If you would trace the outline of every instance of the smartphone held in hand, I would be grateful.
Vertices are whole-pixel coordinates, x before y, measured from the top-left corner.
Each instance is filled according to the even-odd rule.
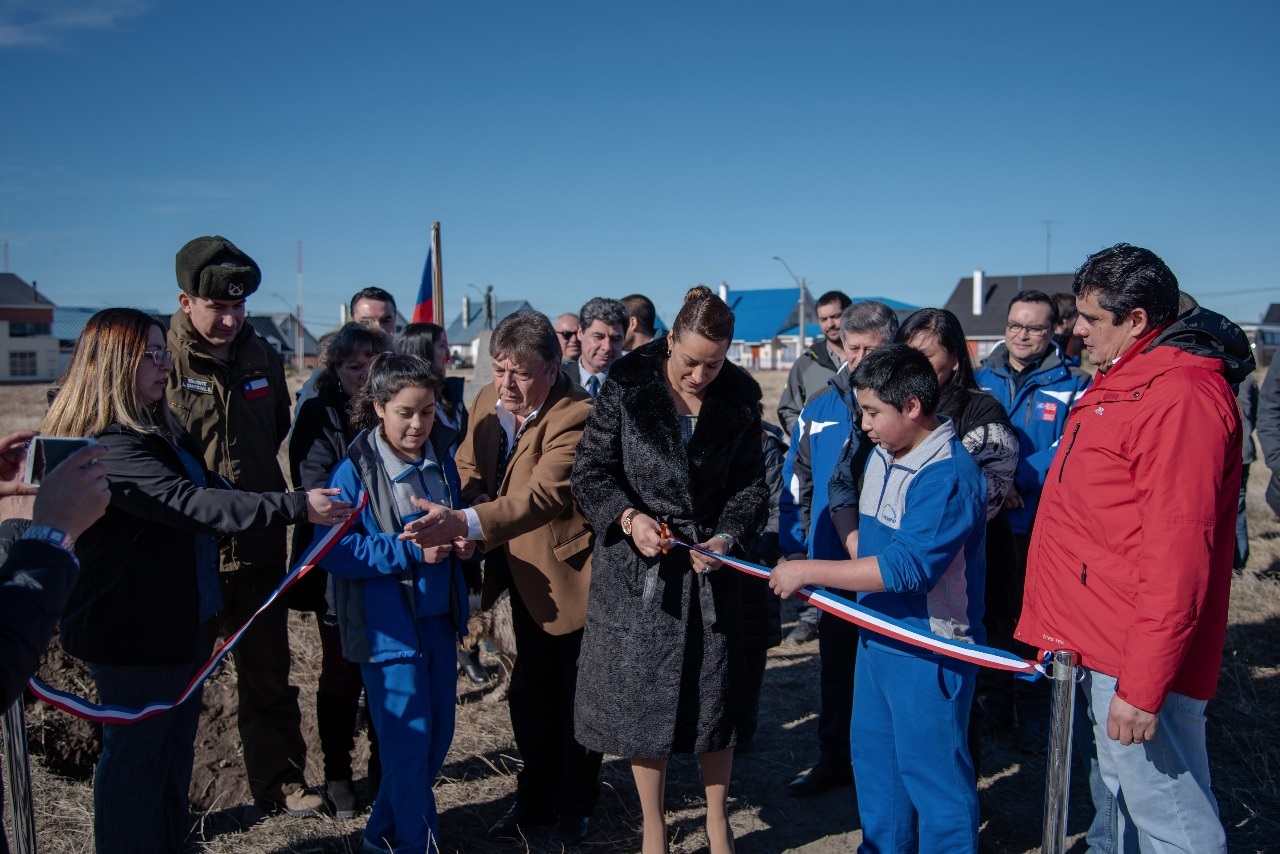
[[[39,485],[45,476],[68,457],[82,448],[97,444],[97,439],[90,437],[81,438],[36,436],[31,441],[27,450],[24,480],[28,484]]]

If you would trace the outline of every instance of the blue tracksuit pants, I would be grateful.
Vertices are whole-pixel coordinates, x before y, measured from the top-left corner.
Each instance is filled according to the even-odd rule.
[[[369,700],[369,712],[378,735],[382,774],[381,784],[365,831],[365,850],[401,854],[423,854],[440,851],[437,809],[432,786],[442,767],[454,733],[456,693],[456,634],[449,614],[417,619],[421,653],[410,657],[360,665]]]
[[[979,823],[975,771],[966,740],[977,667],[951,659],[903,653],[860,641],[855,668],[855,682],[851,732],[851,751],[863,837],[859,852],[943,852],[953,854],[977,851]]]

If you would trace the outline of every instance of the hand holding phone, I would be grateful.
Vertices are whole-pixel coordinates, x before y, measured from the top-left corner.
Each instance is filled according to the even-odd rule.
[[[110,494],[105,466],[99,461],[107,452],[107,448],[92,440],[61,460],[61,465],[46,472],[36,496],[33,514],[33,524],[52,526],[76,538],[103,515],[108,505]]]
[[[38,485],[61,463],[83,448],[97,444],[97,439],[90,437],[63,437],[35,436],[31,441],[27,451],[24,478],[25,482],[32,485]]]

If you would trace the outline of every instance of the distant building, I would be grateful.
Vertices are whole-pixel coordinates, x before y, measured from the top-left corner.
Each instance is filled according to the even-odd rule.
[[[1280,303],[1270,303],[1260,323],[1256,324],[1240,324],[1249,336],[1258,368],[1270,366],[1280,346]]]
[[[1025,290],[1038,290],[1052,296],[1056,293],[1071,292],[1074,273],[1003,276],[987,276],[982,270],[976,270],[974,275],[960,279],[944,307],[953,313],[961,323],[968,341],[971,354],[977,361],[985,358],[997,343],[1003,342],[1010,301],[1019,292]]]
[[[503,319],[517,311],[532,310],[532,306],[527,300],[513,300],[497,301],[492,314],[491,325],[487,327],[483,300],[473,300],[465,295],[462,299],[462,311],[446,328],[446,334],[452,356],[455,360],[460,356],[473,365],[478,362],[480,334],[487,328],[493,328]]]
[[[279,355],[285,364],[295,364],[295,342],[293,337],[286,335],[273,319],[274,315],[250,315],[245,318],[247,324],[252,326],[259,336],[266,340]]]
[[[58,340],[52,333],[55,304],[38,292],[34,284],[29,284],[13,273],[0,273],[0,382],[46,382],[55,380],[59,372]]]
[[[291,364],[297,365],[300,360],[303,365],[313,367],[318,363],[320,348],[319,340],[306,329],[305,324],[301,324],[293,313],[273,313],[267,315],[278,329],[290,346],[290,351],[292,358]],[[302,350],[300,359],[298,352],[298,334],[300,329],[302,336]]]
[[[743,367],[754,369],[788,370],[799,356],[799,290],[793,287],[730,291],[728,284],[720,284],[719,293],[735,314],[735,332],[727,356],[729,360]],[[805,340],[810,346],[822,335],[812,295],[805,289]],[[892,308],[901,318],[916,310],[915,306],[882,297],[853,297],[854,303],[872,300],[880,301]]]

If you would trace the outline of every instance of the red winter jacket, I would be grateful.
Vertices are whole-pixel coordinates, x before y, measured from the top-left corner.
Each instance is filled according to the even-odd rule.
[[[1023,611],[1016,637],[1042,649],[1075,649],[1084,666],[1118,678],[1117,695],[1140,709],[1156,714],[1170,691],[1206,701],[1215,693],[1226,628],[1241,462],[1242,434],[1238,407],[1223,370],[1236,382],[1240,371],[1253,368],[1251,355],[1216,352],[1178,322],[1137,342],[1107,374],[1100,374],[1072,409],[1043,492],[1030,549]]]

